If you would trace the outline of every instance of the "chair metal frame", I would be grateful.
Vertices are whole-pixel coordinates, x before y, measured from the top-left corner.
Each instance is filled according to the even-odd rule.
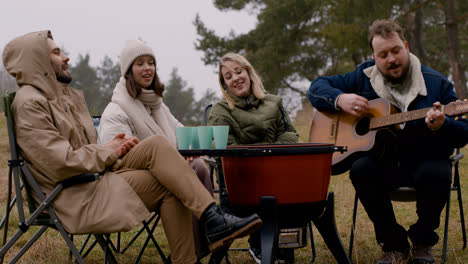
[[[134,264],[138,264],[139,263],[144,252],[148,245],[149,241],[153,241],[152,242],[159,254],[164,264],[170,264],[170,254],[166,257],[153,234],[158,224],[160,219],[160,215],[156,212],[154,212],[148,221],[143,221],[143,225],[140,229],[132,238],[128,244],[121,250],[116,250],[123,255],[126,251],[136,240],[145,230],[147,234],[147,236],[143,245],[138,254]],[[120,231],[118,234],[119,238],[118,239],[120,245]]]
[[[459,173],[459,161],[464,158],[464,154],[460,152],[460,149],[456,149],[455,155],[451,156],[449,159],[452,165],[453,171],[453,179],[451,189],[451,191],[456,191],[459,205],[460,218],[463,241],[463,245],[462,250],[465,250],[467,246],[467,240],[464,215],[463,204]],[[401,187],[389,193],[392,201],[416,201],[416,189],[409,187]],[[450,212],[450,208],[451,192],[449,192],[449,197],[445,209],[446,211],[444,229],[443,245],[442,250],[441,263],[445,263],[447,250],[448,229]],[[348,254],[350,259],[352,259],[353,246],[354,240],[354,234],[357,215],[358,201],[358,194],[355,195],[352,218],[352,222]]]
[[[140,261],[147,247],[149,242],[151,241],[156,249],[162,260],[164,264],[170,264],[170,253],[167,257],[162,250],[153,234],[160,220],[160,215],[156,212],[154,212],[149,219],[142,222],[142,226],[126,245],[121,250],[121,232],[117,232],[117,241],[115,245],[109,234],[107,242],[112,250],[116,253],[120,254],[124,254],[145,230],[148,234],[133,264],[138,264]],[[80,250],[80,254],[84,251],[92,236],[88,234]],[[83,255],[86,256],[94,247],[98,241],[94,240]]]
[[[155,212],[147,221],[143,221],[143,226],[124,248],[120,251],[120,231],[118,234],[117,247],[112,241],[109,234],[93,234],[88,234],[79,251],[73,243],[73,235],[66,232],[50,204],[60,192],[62,190],[73,185],[97,180],[101,174],[84,174],[73,177],[59,184],[48,197],[44,196],[34,178],[25,164],[25,161],[19,157],[19,148],[16,142],[13,114],[11,110],[11,104],[16,93],[12,93],[4,97],[5,109],[11,156],[11,160],[8,162],[9,168],[8,190],[6,212],[0,223],[0,228],[4,227],[2,247],[0,251],[0,264],[3,263],[4,256],[6,253],[23,234],[27,232],[30,226],[42,226],[39,230],[13,258],[9,263],[16,263],[29,248],[45,231],[49,227],[56,229],[60,232],[70,250],[70,258],[75,257],[77,263],[84,263],[84,258],[89,254],[96,244],[99,244],[105,253],[104,258],[104,263],[118,263],[112,251],[123,254],[141,234],[146,229],[148,235],[134,263],[139,263],[144,252],[150,240],[152,241],[162,260],[166,264],[170,263],[169,258],[165,256],[154,236],[153,233],[159,222],[160,218],[159,214]],[[10,213],[16,203],[17,206],[19,219],[19,229],[7,243],[8,227]],[[18,196],[15,194],[12,199],[12,185],[15,184],[15,193],[20,193],[25,189],[30,214],[29,218],[26,218],[23,206],[23,200],[21,195]],[[36,193],[41,200],[39,207],[36,207],[32,197],[32,192]],[[96,238],[88,247],[92,235]],[[42,213],[45,209],[48,213]]]
[[[58,230],[77,262],[81,264],[85,263],[83,259],[85,256],[80,253],[74,244],[69,234],[64,228],[57,216],[51,204],[57,196],[62,190],[74,185],[90,182],[99,179],[100,174],[96,173],[81,174],[70,178],[58,184],[48,196],[45,196],[40,189],[38,184],[34,178],[26,165],[26,161],[19,157],[19,148],[17,144],[15,135],[13,114],[11,110],[11,104],[16,93],[12,93],[4,96],[5,110],[11,156],[11,160],[8,161],[9,168],[8,181],[8,190],[6,211],[3,223],[4,232],[2,248],[0,250],[0,263],[3,263],[4,257],[7,252],[16,242],[20,237],[28,231],[30,226],[41,226],[38,230],[8,263],[16,263],[23,255],[49,227]],[[19,224],[18,229],[14,235],[7,241],[8,226],[10,211],[15,203],[18,211]],[[104,259],[104,263],[117,263],[115,258],[110,249],[106,240],[102,234],[93,234],[103,250],[105,254]],[[14,183],[15,193],[20,194],[23,189],[26,193],[30,215],[27,218],[23,205],[23,199],[21,195],[17,195],[12,199],[12,186]],[[36,205],[32,198],[33,192],[40,200],[40,204]]]

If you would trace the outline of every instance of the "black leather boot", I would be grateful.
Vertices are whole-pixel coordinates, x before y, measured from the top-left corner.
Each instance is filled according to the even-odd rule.
[[[412,251],[413,259],[413,264],[430,264],[435,263],[433,254],[432,253],[432,248],[431,246],[417,245],[413,245]]]
[[[213,252],[222,249],[229,248],[234,239],[243,237],[261,228],[262,222],[258,215],[254,214],[245,218],[240,218],[225,212],[221,209],[221,207],[213,203],[205,210],[200,219],[200,221],[205,225],[205,231],[209,245],[209,250]]]

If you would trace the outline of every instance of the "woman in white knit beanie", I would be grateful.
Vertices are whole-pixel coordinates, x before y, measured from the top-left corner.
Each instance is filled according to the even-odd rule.
[[[112,99],[103,112],[98,130],[99,142],[105,143],[113,139],[116,134],[124,133],[129,137],[137,137],[140,141],[152,135],[161,135],[166,137],[175,148],[177,143],[176,136],[176,127],[184,126],[171,114],[169,109],[162,100],[164,88],[156,71],[156,61],[153,49],[143,42],[138,40],[127,40],[120,56],[120,68],[122,76],[113,91]],[[196,159],[190,158],[188,161],[207,190],[213,195],[213,191],[209,173],[202,159]],[[193,229],[197,258],[200,259],[209,253],[205,236],[203,236],[199,229],[199,221],[193,216]]]

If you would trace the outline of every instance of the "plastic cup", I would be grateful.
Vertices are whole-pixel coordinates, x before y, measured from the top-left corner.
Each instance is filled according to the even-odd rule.
[[[199,126],[201,127],[197,127],[198,132],[199,144],[200,149],[211,149],[213,130],[211,126]]]
[[[217,149],[225,149],[227,145],[227,142],[229,130],[229,126],[213,126],[213,136],[216,150]]]
[[[192,127],[178,127],[176,128],[176,132],[178,147],[180,149],[189,149],[192,142]]]
[[[191,149],[200,149],[200,147],[198,135],[198,130],[195,126],[192,130],[192,136]]]

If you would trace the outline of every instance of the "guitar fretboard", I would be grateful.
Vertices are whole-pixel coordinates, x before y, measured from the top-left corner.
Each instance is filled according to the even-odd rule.
[[[420,109],[411,111],[409,112],[401,113],[397,113],[385,116],[377,117],[372,118],[370,122],[370,129],[374,129],[383,127],[396,124],[403,123],[409,121],[420,119],[425,117],[427,112],[432,108],[430,107],[428,108]]]

